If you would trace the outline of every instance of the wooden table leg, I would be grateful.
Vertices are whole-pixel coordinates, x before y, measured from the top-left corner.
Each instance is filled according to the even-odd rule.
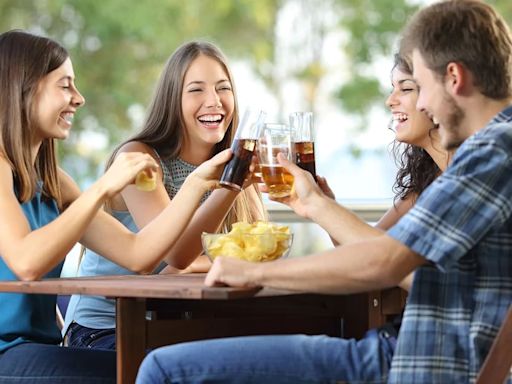
[[[131,384],[135,383],[136,376],[140,365],[145,355],[146,343],[146,323],[145,319],[146,307],[146,300],[138,298],[116,298],[116,338],[117,360],[117,384]]]

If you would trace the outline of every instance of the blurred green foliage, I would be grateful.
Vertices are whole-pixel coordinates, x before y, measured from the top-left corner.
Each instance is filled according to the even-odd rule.
[[[385,92],[381,87],[382,80],[375,77],[374,63],[383,57],[391,57],[399,30],[418,7],[405,0],[104,0],[0,0],[0,31],[19,28],[49,36],[61,42],[70,51],[77,76],[77,84],[87,101],[87,107],[79,112],[74,125],[75,134],[60,147],[61,157],[74,177],[79,180],[93,175],[104,161],[108,151],[137,128],[133,114],[147,105],[155,83],[166,60],[175,48],[185,41],[197,38],[210,40],[218,44],[229,58],[246,61],[281,105],[284,97],[279,89],[284,80],[293,80],[301,84],[305,98],[304,109],[315,110],[318,102],[318,86],[329,72],[324,60],[327,37],[333,33],[343,33],[343,42],[335,48],[342,54],[347,64],[346,81],[333,96],[338,98],[343,109],[359,118],[361,128],[365,128],[368,109],[382,102]],[[106,148],[102,150],[89,150],[83,145],[81,131],[94,132],[107,136]],[[491,1],[508,19],[512,20],[512,2],[508,0]],[[278,27],[288,26],[289,36],[281,36]],[[289,57],[287,66],[283,64],[283,56]]]

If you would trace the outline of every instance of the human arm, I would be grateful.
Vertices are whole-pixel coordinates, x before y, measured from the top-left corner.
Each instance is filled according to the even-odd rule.
[[[380,289],[395,286],[406,276],[418,267],[426,263],[425,259],[412,251],[401,243],[383,233],[381,235],[359,242],[349,244],[311,256],[298,258],[283,259],[272,262],[258,263],[252,263],[230,258],[220,257],[216,258],[205,280],[205,284],[211,286],[219,284],[224,284],[232,286],[259,286],[282,289],[332,294],[347,294]]]
[[[166,272],[175,273],[184,268],[189,271],[188,266],[202,253],[201,232],[216,232],[232,206],[239,193],[223,188],[214,190],[208,198],[193,214],[191,219],[186,226],[173,225],[169,230],[169,236],[175,236],[177,241],[164,259],[170,267]],[[129,211],[139,229],[143,228],[163,211],[166,207],[172,203],[163,183],[163,175],[159,169],[156,188],[153,192],[140,191],[134,185],[129,185],[121,191],[122,202]],[[134,151],[145,152],[154,156],[154,151],[148,146],[140,142],[130,142],[123,146],[119,152],[129,152]],[[251,208],[261,203],[253,187],[249,186],[245,190],[250,202]],[[205,271],[209,264],[207,259],[198,262],[191,270]],[[178,192],[178,194],[184,194],[187,190]],[[190,204],[195,205],[192,200]]]
[[[7,161],[0,157],[0,221],[0,255],[12,271],[22,280],[35,280],[44,275],[56,266],[65,256],[79,239],[93,219],[105,200],[117,193],[127,184],[133,181],[137,173],[145,169],[152,168],[156,170],[157,166],[152,158],[143,154],[122,155],[116,163],[112,172],[107,173],[82,194],[73,192],[73,188],[78,189],[69,176],[59,171],[64,206],[70,205],[56,219],[40,228],[31,229],[28,222],[14,193],[13,172]]]
[[[326,192],[330,191],[325,180],[320,179],[319,188],[310,175],[285,159],[279,159],[295,177],[295,195],[285,202],[295,210],[302,213],[325,229],[336,243],[343,245],[382,235],[383,231],[387,230],[397,222],[412,206],[416,196],[412,194],[405,198],[400,200],[384,214],[375,227],[371,226],[350,210],[339,204]],[[412,283],[412,274],[399,284],[401,288],[409,290]]]
[[[411,193],[406,198],[398,200],[381,218],[377,223],[376,227],[382,230],[387,230],[397,223],[401,217],[407,213],[413,206],[417,196]],[[398,285],[401,288],[409,292],[413,282],[414,272],[412,272],[404,278]]]
[[[181,231],[177,231],[172,228],[185,228],[190,221],[204,193],[216,185],[224,164],[231,156],[232,152],[228,149],[218,154],[204,163],[188,176],[180,190],[169,204],[163,209],[161,213],[148,223],[136,234],[129,231],[113,218],[104,212],[100,213],[91,224],[81,242],[88,248],[122,266],[135,272],[146,273],[151,272],[162,259],[167,256],[181,235]],[[116,241],[104,241],[115,237]]]
[[[380,235],[382,231],[369,225],[355,214],[351,211],[339,204],[331,197],[323,191],[310,174],[289,161],[282,156],[278,156],[279,161],[294,177],[294,193],[289,197],[283,199],[279,199],[279,201],[289,206],[299,215],[309,219],[320,225],[323,229],[327,231],[331,238],[339,244],[345,244],[363,239]]]

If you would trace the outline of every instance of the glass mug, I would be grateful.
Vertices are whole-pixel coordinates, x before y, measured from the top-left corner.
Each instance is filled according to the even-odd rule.
[[[292,143],[292,150],[293,162],[301,168],[311,173],[315,179],[316,175],[314,140],[313,112],[296,112],[289,115]]]
[[[238,125],[231,147],[233,153],[233,157],[225,166],[219,183],[223,187],[237,191],[241,191],[245,180],[249,172],[249,168],[251,164],[253,155],[255,154],[256,144],[260,134],[266,115],[265,111],[248,109],[243,115]]]
[[[284,125],[278,124],[266,124],[258,143],[258,155],[259,165],[261,172],[261,177],[268,189],[269,197],[277,199],[286,197],[290,195],[293,187],[294,177],[285,168],[281,166],[277,160],[277,156],[280,152],[291,162],[292,147],[291,149],[291,140],[289,128]]]

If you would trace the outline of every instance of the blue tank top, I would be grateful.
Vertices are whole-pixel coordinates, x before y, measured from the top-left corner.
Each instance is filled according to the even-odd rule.
[[[27,342],[34,342],[48,344],[59,344],[61,340],[61,335],[56,323],[56,295],[5,293],[0,293],[0,353],[16,345]],[[41,190],[43,185],[39,183],[38,190],[33,198],[25,203],[20,205],[32,230],[38,229],[52,221],[60,214],[56,202],[42,197]],[[18,280],[14,274],[0,256],[0,280]],[[63,262],[56,267],[43,278],[59,278]]]

